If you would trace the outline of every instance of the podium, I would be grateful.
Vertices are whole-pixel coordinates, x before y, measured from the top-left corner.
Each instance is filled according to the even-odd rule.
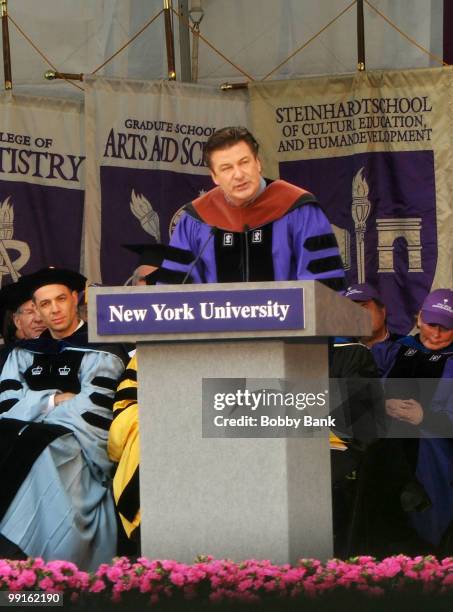
[[[330,558],[333,552],[330,459],[327,427],[321,435],[266,437],[230,437],[232,428],[215,437],[203,437],[203,421],[206,417],[204,390],[208,381],[221,392],[227,389],[229,380],[316,380],[321,388],[328,389],[328,336],[370,336],[370,316],[363,308],[314,281],[139,287],[95,287],[88,290],[90,340],[94,342],[137,342],[141,457],[140,473],[142,554],[151,558],[165,558],[190,563],[201,554],[238,561],[248,558],[269,559],[275,563],[295,563],[301,557]]]

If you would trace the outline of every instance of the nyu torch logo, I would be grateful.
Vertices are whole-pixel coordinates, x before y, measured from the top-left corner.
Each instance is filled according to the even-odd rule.
[[[363,175],[363,166],[353,179],[352,188],[352,217],[354,222],[356,239],[357,267],[358,284],[365,282],[365,241],[366,223],[371,210],[371,204],[368,198],[369,190],[368,184]]]
[[[158,213],[153,208],[148,199],[142,194],[136,194],[133,189],[131,195],[130,207],[131,211],[139,221],[143,229],[157,241],[155,242],[160,242],[160,223]]]
[[[9,203],[10,197],[8,196],[0,205],[0,286],[1,288],[4,276],[10,276],[12,281],[16,282],[21,275],[19,271],[24,267],[30,258],[30,250],[27,243],[17,240],[13,240],[14,226],[14,213],[12,204]],[[9,251],[14,251],[19,254],[16,256],[11,256]]]

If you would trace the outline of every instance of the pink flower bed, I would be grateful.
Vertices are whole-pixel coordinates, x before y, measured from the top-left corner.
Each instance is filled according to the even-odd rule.
[[[0,590],[39,590],[45,592],[61,591],[73,601],[82,595],[96,594],[118,603],[131,595],[141,596],[152,604],[174,598],[188,600],[201,599],[212,602],[257,602],[269,599],[307,597],[313,600],[331,592],[354,591],[380,597],[390,592],[409,591],[433,595],[453,592],[453,558],[438,560],[432,556],[410,558],[402,554],[379,561],[371,557],[363,556],[344,561],[333,559],[323,563],[314,559],[301,559],[296,566],[273,564],[269,561],[247,560],[241,563],[204,557],[189,565],[169,560],[151,560],[144,558],[132,561],[124,557],[113,560],[111,564],[102,564],[93,575],[80,570],[73,564],[65,561],[45,562],[40,558],[23,561],[0,560]]]

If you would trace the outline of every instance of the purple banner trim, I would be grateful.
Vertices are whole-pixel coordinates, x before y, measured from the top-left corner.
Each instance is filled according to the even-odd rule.
[[[261,289],[217,291],[176,292],[120,294],[116,293],[97,295],[97,330],[99,335],[146,335],[172,333],[203,333],[208,332],[277,330],[304,329],[303,289]]]

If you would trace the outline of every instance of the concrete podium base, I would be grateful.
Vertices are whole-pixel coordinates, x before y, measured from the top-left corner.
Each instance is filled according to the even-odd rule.
[[[328,389],[326,340],[305,338],[296,342],[276,340],[138,344],[138,376],[141,448],[140,482],[142,521],[142,554],[154,558],[167,558],[189,563],[199,554],[240,561],[247,558],[268,559],[276,563],[294,563],[301,557],[329,558],[333,553],[332,536],[330,459],[327,435],[323,438],[278,438],[254,439],[202,438],[202,378],[253,378],[322,379]]]

